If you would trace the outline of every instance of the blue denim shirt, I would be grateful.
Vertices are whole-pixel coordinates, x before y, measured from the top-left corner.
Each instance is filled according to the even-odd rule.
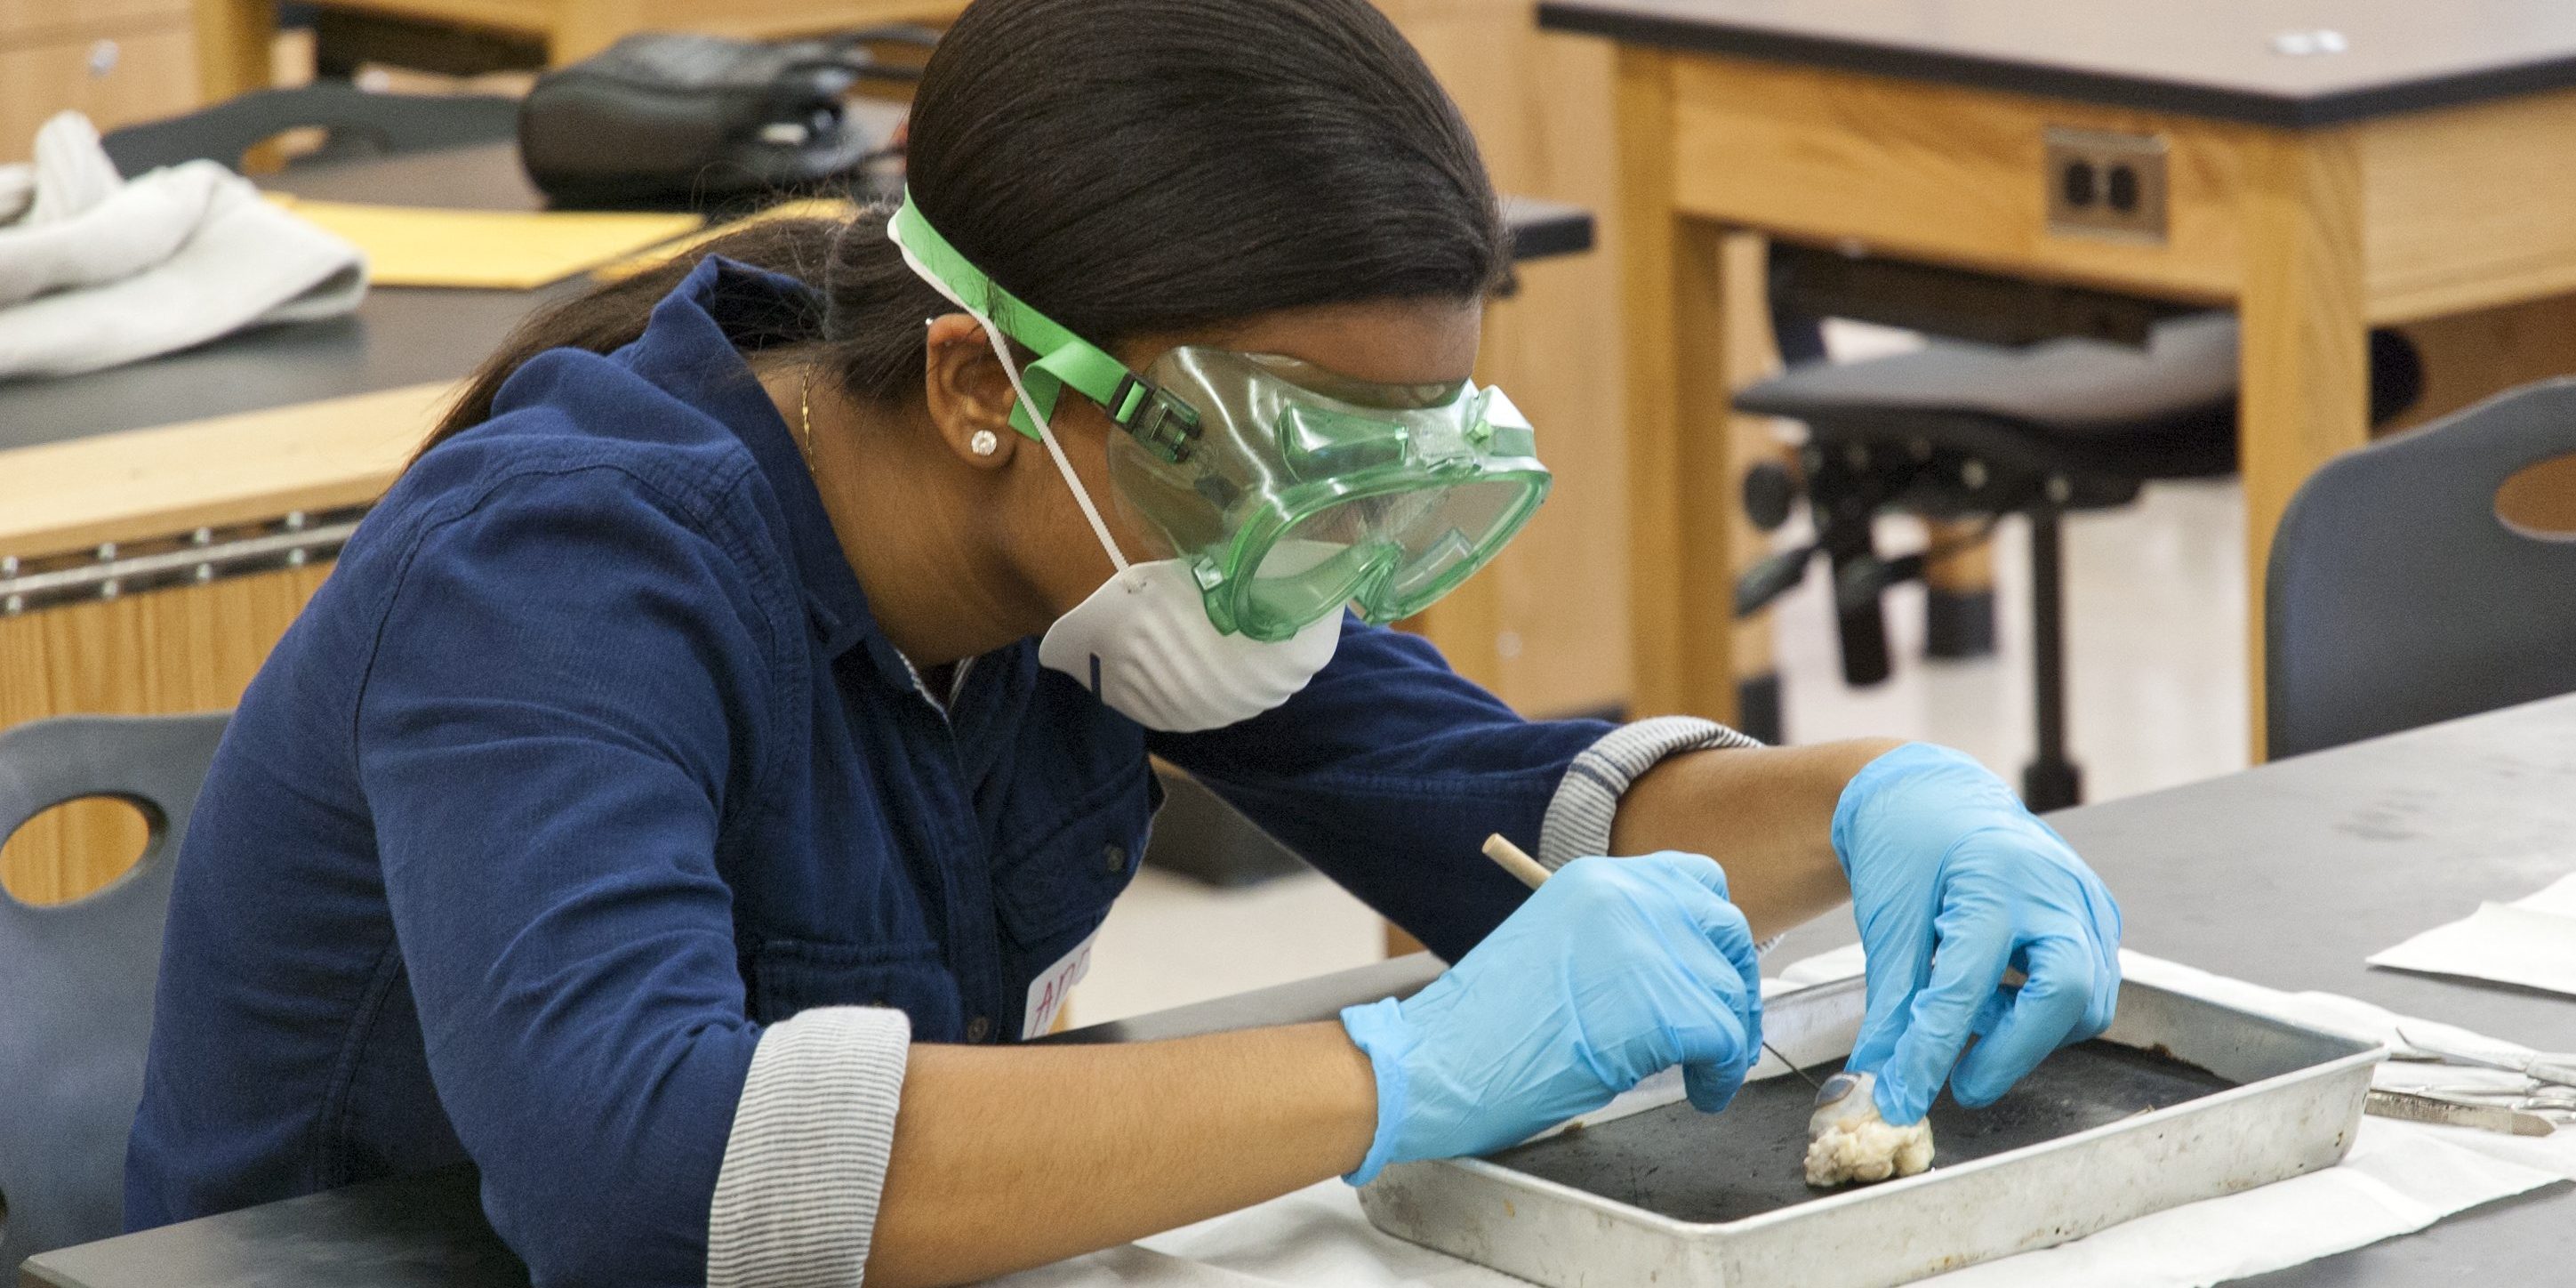
[[[1330,666],[1284,707],[1237,726],[1190,736],[1152,736],[1037,660],[1034,640],[972,660],[944,713],[875,624],[791,438],[739,352],[808,302],[789,280],[710,260],[658,306],[643,337],[612,355],[548,351],[507,381],[489,421],[425,454],[372,513],[243,699],[206,784],[179,862],[146,1086],[129,1153],[127,1222],[139,1228],[471,1158],[493,1223],[544,1283],[703,1284],[710,1197],[761,1029],[811,1006],[898,1006],[922,1042],[1016,1040],[1031,979],[1093,932],[1133,872],[1156,801],[1149,750],[1192,772],[1360,897],[1453,960],[1507,915],[1523,892],[1477,853],[1494,829],[1531,843],[1568,763],[1610,729],[1596,722],[1529,723],[1450,671],[1421,639],[1350,623]]]

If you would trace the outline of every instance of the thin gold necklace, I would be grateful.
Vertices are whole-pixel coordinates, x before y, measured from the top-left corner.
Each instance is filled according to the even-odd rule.
[[[800,373],[800,420],[802,444],[810,465],[812,461],[812,433],[810,411],[810,377]]]

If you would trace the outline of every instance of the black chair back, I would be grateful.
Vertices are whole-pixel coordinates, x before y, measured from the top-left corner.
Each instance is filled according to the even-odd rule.
[[[2266,593],[2267,745],[2277,758],[2576,690],[2576,539],[2520,531],[2497,516],[2497,491],[2512,475],[2536,463],[2576,452],[2576,379],[2557,379],[2511,391],[2444,420],[2334,459],[2310,478],[2295,496],[2273,540]]]
[[[319,81],[303,87],[252,91],[182,116],[124,127],[103,136],[102,144],[120,172],[131,178],[154,168],[207,158],[238,169],[244,152],[282,133],[301,128],[322,128],[330,133],[329,149],[337,151],[350,139],[362,140],[384,155],[505,141],[516,136],[519,101],[511,97],[476,95],[406,95],[367,92],[341,81]]]
[[[20,1261],[40,1252],[115,1235],[122,1229],[122,1178],[127,1139],[139,1101],[174,861],[227,716],[219,713],[166,717],[68,717],[32,722],[0,733],[0,839],[51,806],[92,795],[122,798],[139,807],[151,823],[148,845],[131,870],[103,890],[64,905],[31,906],[0,892],[0,1206],[0,1282],[13,1281]]]

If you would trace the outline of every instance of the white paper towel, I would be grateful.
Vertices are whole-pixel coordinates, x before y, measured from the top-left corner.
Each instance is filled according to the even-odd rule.
[[[2485,902],[2472,916],[2429,930],[2367,959],[2370,965],[2491,980],[2576,995],[2576,875],[2572,875],[2531,896],[2508,904]]]
[[[2365,1117],[2345,1164],[2245,1193],[2169,1209],[2068,1244],[1989,1263],[1923,1282],[1939,1288],[2195,1288],[2292,1266],[2422,1228],[2452,1213],[2576,1177],[2576,1129],[2534,1139]],[[1275,1285],[1331,1285],[1335,1288],[1526,1288],[1522,1281],[1393,1239],[1369,1226],[1350,1188],[1334,1180],[1246,1210],[1119,1248],[991,1282],[1006,1288],[1264,1288]],[[2397,1030],[2511,1049],[2512,1044],[2327,993],[2289,994],[2138,954],[2122,954],[2127,977],[2359,1038],[2393,1042]],[[1787,988],[1825,982],[1859,972],[1857,946],[1794,964],[1781,974]],[[2386,1072],[2403,1078],[2418,1071],[2390,1065]]]

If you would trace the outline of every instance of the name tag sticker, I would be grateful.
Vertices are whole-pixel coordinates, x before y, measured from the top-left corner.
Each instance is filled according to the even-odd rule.
[[[1023,1039],[1038,1038],[1051,1030],[1072,988],[1086,975],[1098,933],[1096,929],[1093,933],[1037,976],[1030,987],[1021,1035]]]

